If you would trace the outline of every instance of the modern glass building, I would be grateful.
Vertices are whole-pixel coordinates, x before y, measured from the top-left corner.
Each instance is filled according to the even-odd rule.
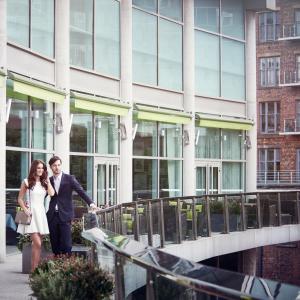
[[[47,161],[54,153],[62,157],[64,171],[76,175],[90,196],[100,205],[131,201],[136,199],[249,191],[256,191],[256,83],[255,12],[262,9],[273,9],[274,2],[263,0],[84,0],[5,0],[0,2],[0,172],[1,219],[14,214],[17,195],[22,179],[26,177],[32,160],[38,158]],[[1,226],[0,254],[5,253],[4,222]]]

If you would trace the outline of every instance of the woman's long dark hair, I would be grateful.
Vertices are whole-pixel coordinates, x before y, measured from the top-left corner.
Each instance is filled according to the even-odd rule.
[[[39,164],[42,164],[44,172],[43,173],[40,177],[40,181],[42,186],[47,190],[47,167],[45,163],[41,160],[34,160],[31,165],[30,170],[28,177],[28,188],[31,189],[35,186],[36,182],[35,175],[36,177],[36,171]]]

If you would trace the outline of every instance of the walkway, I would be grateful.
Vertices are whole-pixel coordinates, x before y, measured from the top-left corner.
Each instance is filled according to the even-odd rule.
[[[20,252],[13,246],[9,246],[7,249],[7,257],[5,263],[0,263],[0,300],[23,300],[34,299],[30,296],[31,290],[28,284],[28,274],[21,274],[22,264],[22,256]]]

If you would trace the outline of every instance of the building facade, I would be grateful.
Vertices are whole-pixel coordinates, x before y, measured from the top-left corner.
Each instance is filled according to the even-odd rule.
[[[0,208],[1,220],[8,220],[14,216],[17,195],[22,179],[26,177],[32,160],[39,158],[46,161],[55,154],[62,158],[64,171],[74,174],[98,205],[112,204],[146,198],[167,197],[208,193],[252,191],[256,189],[256,121],[256,48],[255,11],[275,8],[273,1],[227,0],[146,1],[134,0],[68,0],[64,1],[52,0],[1,0],[0,5],[0,117],[0,195],[2,200]],[[5,248],[5,227],[3,222],[0,237],[0,259],[4,260]]]

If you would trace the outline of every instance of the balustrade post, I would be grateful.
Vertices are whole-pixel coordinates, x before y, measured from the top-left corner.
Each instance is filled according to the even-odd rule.
[[[121,204],[120,209],[120,228],[121,232],[120,233],[121,235],[125,234],[124,226],[123,217],[123,207]]]
[[[207,236],[210,237],[211,235],[211,222],[210,207],[209,198],[207,194],[205,197],[206,208],[206,212],[207,228]]]
[[[181,206],[180,199],[177,199],[177,207],[176,214],[177,212],[176,221],[176,239],[178,244],[181,244],[182,242],[182,230],[181,213]]]
[[[148,245],[153,246],[153,226],[152,209],[152,205],[151,201],[148,201],[147,206],[148,213],[147,216],[147,223],[148,239]]]
[[[300,193],[298,192],[297,192],[296,207],[296,213],[297,219],[297,223],[300,224]]]
[[[107,219],[107,213],[105,210],[104,215],[104,228],[107,229],[108,229],[107,226],[107,222],[108,224]]]
[[[164,215],[163,204],[163,200],[161,199],[159,199],[160,203],[160,241],[161,247],[162,249],[165,245],[165,238],[164,221]]]
[[[260,194],[258,192],[256,195],[256,204],[257,220],[257,224],[258,228],[262,228],[261,212],[260,198]]]
[[[241,195],[241,215],[242,227],[242,231],[245,231],[247,228],[246,214],[245,207],[245,195]]]
[[[281,200],[280,193],[277,193],[277,204],[278,220],[278,226],[281,226],[282,225],[281,214]]]
[[[193,239],[196,240],[197,238],[197,215],[195,203],[195,197],[193,197],[192,200],[192,231]]]
[[[224,197],[224,209],[223,213],[224,217],[224,225],[223,229],[226,234],[230,232],[229,227],[229,212],[228,199],[226,194]]]
[[[154,276],[157,276],[154,274],[148,268],[147,271],[147,275],[146,292],[146,300],[151,300],[155,299],[154,281]]]
[[[113,225],[113,229],[116,234],[117,232],[117,228],[116,219],[116,215],[115,206],[113,209],[113,219],[112,217]]]
[[[139,222],[138,205],[137,201],[136,203],[135,201],[135,210],[134,212],[135,216],[135,220],[134,225],[135,223],[134,230],[134,239],[137,241],[141,240],[140,239]]]
[[[115,292],[114,297],[115,295],[115,300],[121,300],[125,299],[125,293],[124,274],[124,258],[119,254],[115,251],[114,250],[115,266]]]

